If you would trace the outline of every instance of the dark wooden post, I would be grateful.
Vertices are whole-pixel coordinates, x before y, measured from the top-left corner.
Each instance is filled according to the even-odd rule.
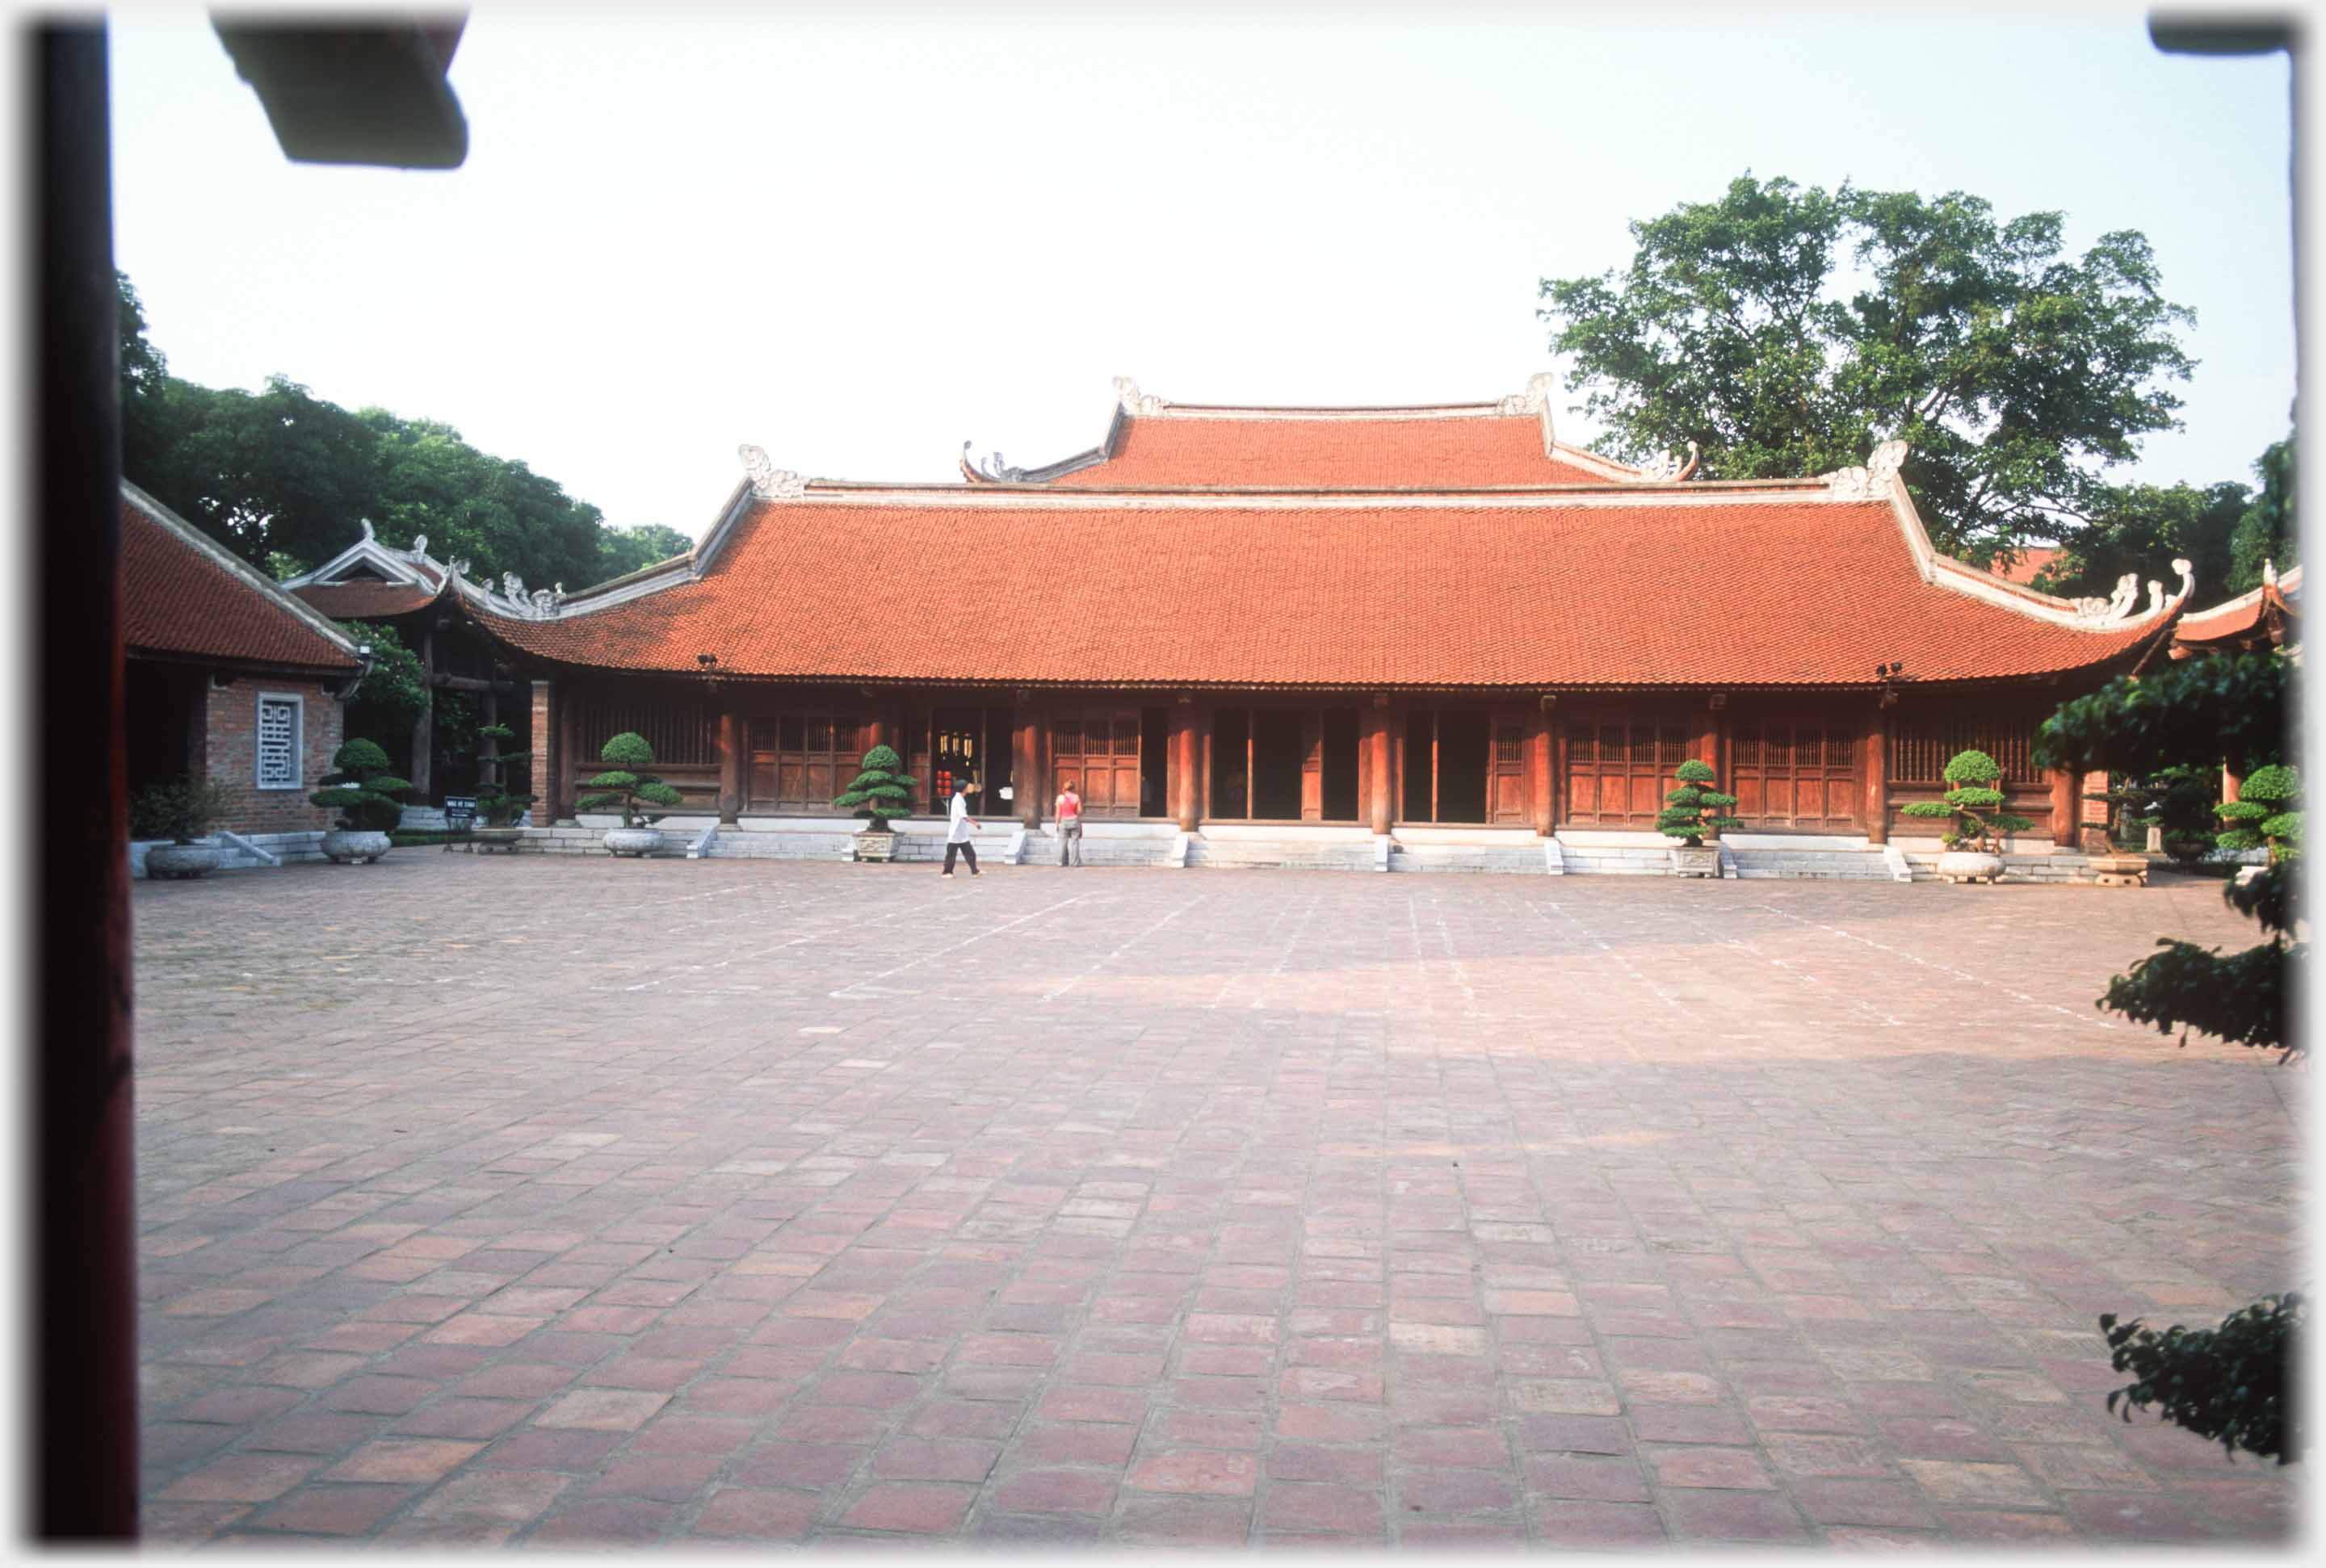
[[[720,821],[726,826],[738,823],[743,798],[743,764],[740,715],[729,706],[719,712],[717,726],[717,742],[719,766],[718,807]]]
[[[1385,699],[1378,698],[1363,710],[1367,745],[1372,757],[1368,812],[1372,831],[1378,836],[1391,833],[1392,793],[1391,750],[1391,718]]]
[[[569,683],[560,692],[561,702],[555,724],[557,754],[554,820],[574,816],[573,803],[578,797],[577,712],[580,696]]]
[[[2232,771],[2225,763],[2221,771],[2221,803],[2226,804],[2236,802],[2240,799],[2243,775]]]
[[[2081,774],[2076,772],[2055,769],[2049,771],[2051,787],[2052,834],[2054,847],[2074,849],[2079,843],[2079,821],[2080,814]]]
[[[1886,844],[1888,835],[1887,775],[1888,728],[1887,710],[1876,706],[1865,725],[1863,743],[1864,760],[1863,781],[1866,831],[1869,843],[1878,846]]]
[[[1191,699],[1181,699],[1170,710],[1170,741],[1169,767],[1170,797],[1178,831],[1196,832],[1200,820],[1199,803],[1201,797],[1197,773],[1196,710]]]
[[[35,425],[33,526],[23,533],[36,557],[41,827],[33,836],[41,877],[29,974],[38,1007],[23,1046],[30,1063],[33,1242],[25,1298],[34,1331],[23,1347],[34,1395],[23,1428],[33,1481],[30,1534],[43,1540],[131,1540],[137,1535],[138,1453],[132,987],[119,563],[121,509],[107,34],[101,19],[38,23],[28,60],[33,202],[28,335],[35,358],[28,413]]]
[[[1017,817],[1029,832],[1040,829],[1046,805],[1044,767],[1048,727],[1046,716],[1035,710],[1032,705],[1021,703],[1017,715],[1013,773],[1018,781]]]
[[[1553,727],[1552,710],[1545,704],[1547,700],[1539,700],[1530,722],[1528,743],[1528,791],[1532,829],[1539,835],[1549,838],[1554,830],[1553,768]]]
[[[412,800],[424,803],[433,793],[433,744],[436,692],[433,630],[423,631],[420,656],[423,673],[424,705],[414,720],[412,734]]]

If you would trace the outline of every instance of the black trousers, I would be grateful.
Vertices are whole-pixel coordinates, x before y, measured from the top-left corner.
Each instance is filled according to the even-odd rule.
[[[972,844],[965,841],[958,843],[948,841],[945,847],[944,870],[947,875],[953,872],[957,850],[966,861],[972,875],[978,874],[977,859]]]

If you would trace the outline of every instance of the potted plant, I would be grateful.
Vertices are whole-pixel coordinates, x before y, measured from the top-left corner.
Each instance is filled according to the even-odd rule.
[[[611,738],[601,749],[600,759],[609,767],[587,783],[588,787],[602,792],[576,801],[575,812],[617,810],[622,824],[605,832],[603,845],[615,856],[643,857],[661,848],[661,833],[649,825],[662,814],[644,812],[643,804],[675,808],[684,803],[680,791],[645,771],[656,763],[649,744],[636,732],[623,732]]]
[[[480,825],[471,829],[471,840],[480,849],[504,849],[513,852],[523,837],[523,830],[515,825],[517,818],[536,797],[529,793],[518,795],[508,791],[502,770],[510,765],[529,760],[530,752],[510,752],[479,758],[486,775],[476,790],[476,815]],[[504,740],[515,738],[515,731],[505,724],[481,726],[476,733],[479,739]]]
[[[1706,845],[1705,839],[1725,830],[1743,829],[1743,820],[1724,814],[1737,804],[1736,798],[1707,788],[1717,780],[1712,766],[1692,757],[1679,764],[1676,775],[1679,785],[1666,795],[1666,806],[1656,821],[1657,830],[1681,841],[1670,851],[1674,875],[1720,878],[1720,863],[1718,845]]]
[[[326,787],[310,796],[312,803],[338,812],[334,827],[324,834],[321,848],[329,859],[344,864],[374,862],[390,848],[389,831],[402,820],[403,805],[393,797],[412,789],[411,783],[387,775],[388,756],[375,742],[360,738],[346,741],[333,756],[333,772],[319,781]]]
[[[910,815],[913,784],[896,751],[885,745],[878,745],[863,755],[859,776],[833,803],[835,806],[853,809],[853,814],[867,820],[870,825],[859,832],[854,840],[855,859],[861,861],[893,861],[896,842],[891,820]]]
[[[1949,883],[1996,882],[2005,869],[1997,836],[2031,830],[2034,825],[2031,820],[2002,811],[2006,798],[1997,786],[2003,771],[1986,753],[1970,749],[1957,753],[1942,769],[1942,777],[1951,787],[1939,801],[1910,803],[1900,808],[1902,815],[1922,819],[1951,819],[1954,826],[1941,836],[1947,851],[1939,858],[1938,874]]]
[[[2293,766],[2273,765],[2256,770],[2244,781],[2238,800],[2219,804],[2216,812],[2229,826],[2217,836],[2216,844],[2220,849],[2236,851],[2266,849],[2271,865],[2299,857],[2302,849],[2303,814],[2296,805],[2302,792],[2297,770]]]
[[[199,877],[219,868],[225,861],[221,849],[198,842],[228,808],[228,797],[224,787],[212,779],[189,777],[150,787],[136,797],[131,806],[131,833],[134,840],[169,840],[148,849],[144,865],[149,877],[173,879]]]

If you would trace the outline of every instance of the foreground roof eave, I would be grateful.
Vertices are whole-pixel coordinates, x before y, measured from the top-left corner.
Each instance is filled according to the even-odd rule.
[[[223,570],[274,602],[346,654],[348,668],[361,663],[357,646],[331,620],[299,599],[297,596],[256,570],[126,478],[119,481],[122,497]]]

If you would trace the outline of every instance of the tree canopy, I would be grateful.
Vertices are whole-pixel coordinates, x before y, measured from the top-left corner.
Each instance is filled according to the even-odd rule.
[[[1979,197],[1820,189],[1744,173],[1717,201],[1687,203],[1631,227],[1638,249],[1630,265],[1598,276],[1542,281],[1554,351],[1572,357],[1568,389],[1584,392],[1614,455],[1635,459],[1697,442],[1707,478],[1800,477],[1861,464],[1880,441],[1903,438],[1912,449],[1903,474],[1939,547],[1981,563],[2024,539],[2052,539],[2088,518],[2106,488],[2101,471],[2133,458],[2136,437],[2178,425],[2171,383],[2186,379],[2193,365],[2177,340],[2191,312],[2164,299],[2148,241],[2130,229],[2104,234],[2079,258],[2065,255],[2062,214],[2039,211],[2001,222]]]
[[[2211,767],[2225,763],[2242,775],[2298,755],[2298,740],[2291,727],[2298,712],[2294,665],[2275,654],[2249,654],[2234,657],[2205,656],[2171,663],[2136,677],[2118,676],[2094,692],[2064,703],[2037,728],[2031,758],[2037,767],[2149,775],[2182,764]]]
[[[2236,525],[2230,540],[2230,559],[2226,588],[2232,597],[2261,585],[2265,562],[2272,562],[2281,572],[2299,563],[2299,539],[2295,502],[2297,466],[2295,436],[2291,431],[2284,440],[2268,448],[2254,466],[2263,486]]]
[[[480,451],[447,423],[370,407],[351,413],[278,374],[260,392],[206,387],[169,374],[165,357],[151,345],[143,304],[126,276],[117,274],[125,475],[256,567],[281,575],[311,569],[354,543],[363,518],[388,545],[405,546],[424,533],[437,559],[465,558],[482,580],[512,571],[536,585],[589,586],[689,549],[689,537],[664,525],[606,528],[600,510],[522,463]]]

